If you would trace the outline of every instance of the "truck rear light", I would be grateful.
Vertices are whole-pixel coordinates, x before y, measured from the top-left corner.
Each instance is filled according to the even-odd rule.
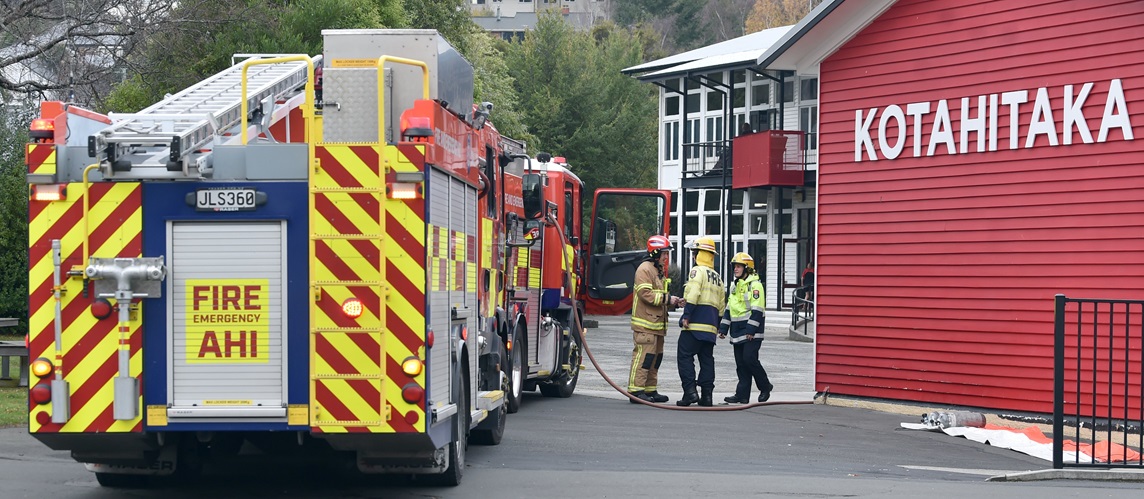
[[[427,331],[425,343],[427,348],[432,348],[435,341],[435,337],[434,333],[431,329]]]
[[[54,120],[42,118],[33,119],[29,132],[29,136],[33,139],[53,139],[55,130],[54,125]]]
[[[347,317],[356,319],[362,315],[364,311],[364,308],[361,301],[356,298],[349,298],[344,300],[341,306],[343,312]]]
[[[410,138],[425,138],[433,136],[432,126],[430,118],[425,116],[415,117],[403,117],[401,121],[401,133],[403,137]]]
[[[402,388],[402,397],[406,402],[414,404],[419,404],[422,400],[424,396],[424,389],[420,386],[414,383],[409,383]]]
[[[31,199],[35,201],[58,201],[66,199],[66,184],[36,184],[31,186]]]
[[[40,357],[32,362],[30,366],[30,371],[36,376],[40,378],[44,378],[52,373],[54,369],[52,362],[47,357]]]
[[[421,374],[423,367],[423,363],[419,358],[410,356],[402,362],[402,371],[407,375],[411,377]]]
[[[100,320],[105,319],[110,316],[113,310],[109,301],[104,298],[98,298],[92,302],[90,309],[93,316]]]
[[[41,381],[30,389],[29,396],[32,401],[38,405],[43,405],[48,403],[52,400],[50,384],[46,381]]]
[[[403,182],[394,182],[392,183],[387,183],[386,189],[388,197],[392,199],[418,199],[422,197],[421,192],[421,185],[417,183]]]

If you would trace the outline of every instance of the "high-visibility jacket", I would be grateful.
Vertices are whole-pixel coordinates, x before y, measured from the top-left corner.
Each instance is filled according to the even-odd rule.
[[[635,274],[633,292],[633,307],[631,317],[631,326],[633,331],[649,333],[662,336],[666,334],[670,296],[667,291],[671,280],[662,278],[654,262],[649,260],[642,263],[637,269]]]
[[[746,277],[739,279],[734,282],[732,291],[728,297],[728,304],[719,328],[721,333],[730,331],[731,343],[738,343],[746,340],[746,335],[753,335],[755,340],[762,340],[763,333],[762,328],[765,317],[765,290],[757,274],[752,273]]]
[[[725,304],[725,294],[723,282],[720,275],[712,268],[702,265],[697,265],[692,268],[684,288],[684,298],[687,303],[680,321],[688,321],[687,330],[697,334],[697,339],[705,341],[715,342],[715,337]]]

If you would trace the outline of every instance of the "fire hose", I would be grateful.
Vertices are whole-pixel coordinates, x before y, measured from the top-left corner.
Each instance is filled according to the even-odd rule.
[[[669,405],[665,403],[655,403],[640,399],[615,383],[604,371],[595,358],[587,344],[586,337],[586,330],[583,325],[578,309],[578,302],[573,291],[572,296],[573,311],[572,315],[575,322],[576,330],[580,331],[580,344],[594,367],[607,384],[632,401],[660,409],[687,411],[738,411],[762,406],[781,405],[792,405],[811,404],[813,401],[775,401],[759,402],[740,405],[698,406],[683,406]],[[565,271],[571,273],[566,269],[571,269],[566,251],[562,251]],[[559,231],[563,247],[567,247],[568,243],[564,231]],[[556,223],[551,218],[549,222]]]

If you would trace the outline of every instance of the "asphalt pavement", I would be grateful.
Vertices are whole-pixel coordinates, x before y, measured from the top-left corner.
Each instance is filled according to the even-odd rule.
[[[925,413],[959,408],[929,406],[905,402],[868,400],[840,397],[823,397],[816,393],[814,381],[814,360],[813,323],[809,324],[810,337],[790,333],[791,312],[767,310],[766,315],[764,341],[760,354],[761,361],[774,388],[769,403],[777,405],[796,404],[818,404],[853,408],[854,418],[869,418],[871,414],[898,414],[900,422],[917,423]],[[633,346],[629,315],[617,316],[590,316],[586,319],[598,321],[598,326],[586,332],[585,342],[597,366],[614,384],[624,390],[627,386]],[[1042,468],[1019,472],[998,474],[989,478],[995,481],[1030,481],[1059,479],[1127,481],[1144,482],[1144,470],[1128,469],[1053,469],[1049,461]],[[658,392],[671,398],[665,405],[672,406],[683,394],[676,361],[676,347],[679,334],[678,319],[680,311],[671,313],[668,332],[665,338],[664,360],[659,371]],[[715,383],[714,400],[717,406],[728,406],[722,403],[723,397],[733,394],[737,383],[732,348],[728,339],[718,341],[715,350]],[[582,395],[627,401],[626,396],[608,384],[589,358],[585,358],[576,393]],[[999,419],[998,415],[986,413],[986,422],[1020,428],[1028,424]],[[758,396],[758,387],[752,387],[751,402]],[[1038,424],[1047,435],[1052,428]],[[901,428],[885,428],[893,431]],[[987,444],[975,444],[986,448]]]
[[[815,397],[814,382],[814,343],[790,340],[788,330],[791,320],[790,311],[767,311],[765,321],[765,334],[760,359],[774,388],[770,401],[786,403],[812,403]],[[603,371],[617,386],[627,387],[633,344],[629,315],[617,316],[590,316],[586,318],[599,321],[599,326],[588,331],[585,338],[588,348]],[[665,338],[664,359],[659,371],[658,392],[671,398],[671,405],[682,396],[682,388],[676,362],[676,349],[679,333],[677,324],[680,312],[671,312],[669,331]],[[728,339],[718,341],[714,352],[716,367],[715,402],[722,402],[724,396],[733,395],[737,382],[732,347]],[[626,400],[626,395],[616,392],[593,367],[590,360],[586,358],[576,392],[581,394]],[[751,396],[753,402],[758,395],[758,388],[753,386]]]

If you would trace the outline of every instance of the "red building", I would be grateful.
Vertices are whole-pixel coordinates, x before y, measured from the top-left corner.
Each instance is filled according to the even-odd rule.
[[[820,138],[818,184],[816,390],[837,394],[1051,414],[1053,398],[1053,296],[1061,292],[1071,297],[1144,299],[1144,148],[1135,136],[1144,136],[1144,2],[1136,0],[1051,1],[1047,0],[826,0],[759,60],[760,67],[820,75]],[[1127,405],[1137,415],[1141,407],[1139,344],[1125,376],[1132,379]]]

